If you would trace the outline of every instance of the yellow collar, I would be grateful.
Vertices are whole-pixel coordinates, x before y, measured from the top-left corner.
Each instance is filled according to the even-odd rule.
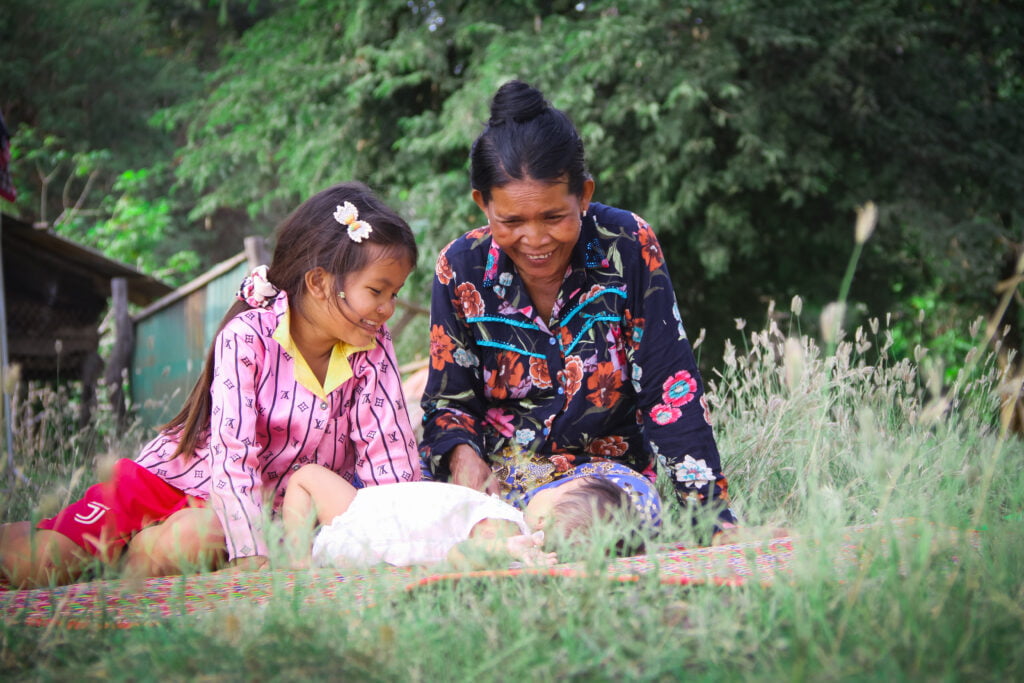
[[[324,384],[320,383],[297,347],[290,333],[290,309],[286,309],[272,336],[286,352],[293,357],[295,366],[294,373],[296,381],[322,399],[326,399],[328,395],[354,375],[348,359],[354,353],[371,349],[376,347],[375,341],[366,346],[358,347],[339,341],[332,349]]]

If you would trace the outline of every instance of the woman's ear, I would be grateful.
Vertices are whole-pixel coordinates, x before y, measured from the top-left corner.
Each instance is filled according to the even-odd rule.
[[[489,216],[487,213],[487,204],[484,200],[483,194],[477,189],[472,189],[472,197],[474,201],[481,210],[487,215],[489,221]]]
[[[587,178],[584,182],[582,192],[580,198],[580,206],[581,212],[585,214],[589,208],[595,189],[595,181],[591,178]]]

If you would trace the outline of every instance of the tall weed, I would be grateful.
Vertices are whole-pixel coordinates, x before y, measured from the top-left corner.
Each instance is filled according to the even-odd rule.
[[[102,479],[113,460],[119,457],[134,457],[147,434],[138,423],[130,423],[125,433],[118,433],[116,417],[109,403],[101,399],[93,409],[88,426],[79,429],[81,405],[81,386],[75,383],[55,385],[34,382],[18,382],[16,370],[7,397],[9,407],[12,450],[8,455],[6,446],[0,465],[0,488],[4,493],[0,507],[0,521],[36,519],[48,516],[79,496],[88,486]],[[0,415],[0,439],[6,439],[5,412]]]

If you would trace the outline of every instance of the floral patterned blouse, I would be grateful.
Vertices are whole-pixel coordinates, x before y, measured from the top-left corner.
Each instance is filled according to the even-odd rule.
[[[503,495],[514,502],[523,492],[557,479],[584,462],[613,461],[652,476],[655,463],[666,469],[682,502],[727,501],[727,481],[723,475],[703,387],[683,325],[660,246],[650,225],[632,213],[592,202],[548,321],[537,313],[512,260],[492,241],[489,227],[478,228],[449,243],[437,260],[431,305],[430,374],[423,398],[424,434],[419,448],[426,478],[447,479],[447,454],[457,445],[467,443],[488,461],[501,482]],[[735,521],[724,503],[718,513],[720,522]]]

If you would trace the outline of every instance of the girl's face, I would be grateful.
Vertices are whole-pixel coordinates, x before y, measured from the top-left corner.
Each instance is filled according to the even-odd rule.
[[[380,328],[394,313],[397,296],[411,270],[411,265],[407,259],[384,258],[372,261],[365,269],[347,274],[342,286],[334,293],[337,298],[332,330],[335,337],[352,346],[365,346],[372,342]],[[344,297],[339,296],[338,292],[344,292]]]
[[[555,183],[543,182],[527,178],[492,189],[490,203],[484,203],[482,194],[476,190],[472,191],[474,200],[487,216],[494,242],[503,249],[515,264],[521,276],[529,282],[560,282],[569,264],[573,249],[579,237],[581,225],[580,214],[588,208],[594,188],[593,180],[586,180],[581,197],[570,193],[567,179]]]

